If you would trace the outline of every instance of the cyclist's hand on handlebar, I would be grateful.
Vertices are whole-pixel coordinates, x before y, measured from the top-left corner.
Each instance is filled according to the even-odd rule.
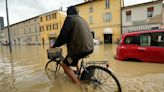
[[[52,45],[50,45],[49,48],[56,48]]]

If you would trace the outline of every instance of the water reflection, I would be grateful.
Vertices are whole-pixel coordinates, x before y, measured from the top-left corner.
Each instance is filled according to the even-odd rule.
[[[17,90],[15,89],[15,85],[14,82],[15,84],[14,70],[14,64],[12,63],[14,63],[12,59],[12,53],[7,54],[9,55],[9,58],[2,58],[1,61],[1,65],[0,66],[1,66],[3,70],[0,72],[3,72],[3,74],[0,74],[1,75],[0,79],[1,83],[0,84],[0,88],[2,88],[1,92],[2,91],[4,91],[4,92],[8,90],[10,90],[10,88],[13,90]],[[3,55],[3,49],[1,46],[1,51]],[[3,88],[4,87],[6,88]]]
[[[77,86],[65,75],[63,76],[59,79],[55,81],[50,81],[46,75],[44,69],[45,64],[47,63],[48,59],[47,60],[46,50],[49,46],[13,46],[12,49],[13,49],[13,53],[9,54],[9,48],[7,47],[0,47],[0,92],[96,92],[83,84],[81,88]],[[92,55],[91,54],[89,58],[85,59],[86,62],[93,61],[108,61],[112,70],[113,70],[120,81],[124,92],[163,92],[164,88],[164,64],[151,63],[137,62],[126,62],[118,61],[113,58],[115,53],[116,53],[116,45],[106,44],[108,45],[97,45],[95,46],[95,50]],[[64,55],[66,55],[66,49],[64,45],[63,47]]]

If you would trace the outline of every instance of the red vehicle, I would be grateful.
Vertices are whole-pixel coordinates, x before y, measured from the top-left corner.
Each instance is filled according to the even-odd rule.
[[[129,33],[122,35],[122,36],[121,40],[117,48],[116,59],[121,60],[137,60],[147,62],[164,63],[164,30],[144,30],[146,31],[142,31]]]

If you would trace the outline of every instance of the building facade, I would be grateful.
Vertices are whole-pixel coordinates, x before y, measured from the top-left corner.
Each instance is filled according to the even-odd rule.
[[[20,22],[10,25],[10,33],[11,41],[12,45],[28,45],[41,44],[40,34],[39,25],[39,17],[37,16],[38,17],[34,17]],[[7,43],[9,42],[8,39],[8,32],[6,27],[4,27],[3,30],[3,32],[5,36],[3,38],[3,43]]]
[[[130,32],[143,30],[156,29],[160,29],[162,25],[162,1],[164,0],[156,0],[158,1],[153,1],[140,4],[128,6],[122,8],[122,26],[123,26],[122,30],[122,34],[124,34]]]
[[[0,44],[1,46],[4,41],[5,35],[5,34],[3,29],[5,28],[0,28]]]
[[[80,16],[84,18],[88,23],[91,29],[94,39],[97,39],[104,43],[109,43],[116,42],[119,37],[120,39],[121,33],[121,29],[120,25],[121,21],[121,0],[90,0],[83,3],[76,5],[77,8]]]
[[[56,10],[54,11],[42,14],[37,16],[20,22],[10,25],[10,33],[11,41],[12,45],[27,45],[44,44],[49,44],[51,39],[57,38],[57,37],[59,34],[62,26],[64,22],[64,20],[66,16],[65,12],[58,10]],[[7,27],[2,27],[0,33],[1,31],[0,39],[1,39],[0,41],[5,44],[9,43],[8,34],[8,32]]]
[[[4,21],[3,17],[0,17],[0,28],[3,28],[4,26]]]
[[[39,16],[40,22],[40,26],[41,42],[43,44],[50,44],[51,42],[52,40],[52,42],[55,41],[59,34],[62,26],[66,17],[66,13],[62,11],[58,10],[57,10],[43,14]]]

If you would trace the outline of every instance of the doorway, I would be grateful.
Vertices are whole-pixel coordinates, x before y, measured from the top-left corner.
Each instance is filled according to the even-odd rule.
[[[104,34],[104,43],[112,43],[112,34]]]
[[[95,38],[95,34],[93,30],[91,33],[92,33],[93,38]]]

